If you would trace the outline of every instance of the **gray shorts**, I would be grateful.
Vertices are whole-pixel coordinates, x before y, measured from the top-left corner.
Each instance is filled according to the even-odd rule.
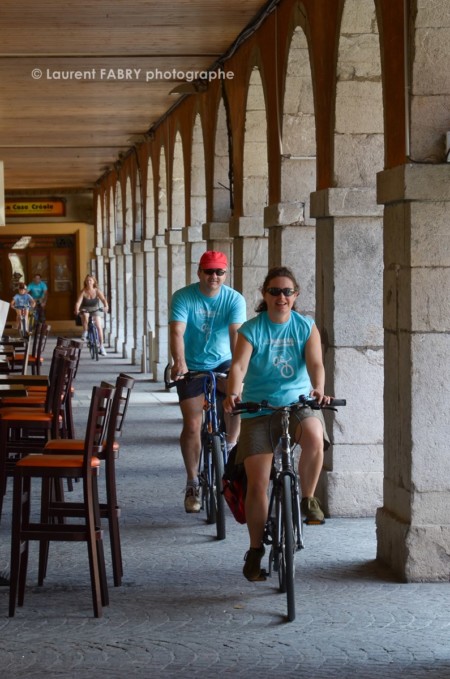
[[[241,418],[241,427],[236,462],[241,464],[248,457],[254,455],[268,452],[273,450],[281,435],[281,416],[279,413],[271,414],[248,418]],[[306,407],[291,415],[289,426],[291,438],[292,442],[296,441],[295,437],[295,433],[297,429],[306,418],[313,417],[319,419],[322,424],[324,439],[324,449],[326,450],[330,444],[322,411]]]

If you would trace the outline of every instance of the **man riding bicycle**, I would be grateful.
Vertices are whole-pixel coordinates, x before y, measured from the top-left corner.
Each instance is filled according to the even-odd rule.
[[[185,511],[189,513],[201,511],[198,478],[198,467],[201,449],[200,435],[204,400],[202,380],[183,381],[179,379],[189,370],[207,370],[225,372],[229,367],[238,329],[246,317],[245,301],[242,295],[224,284],[228,267],[227,257],[223,252],[207,251],[201,257],[198,270],[199,281],[175,292],[172,298],[170,314],[170,348],[173,361],[171,380],[178,381],[177,388],[183,420],[180,444],[187,475],[185,499]],[[239,418],[229,418],[227,425],[227,444],[230,449],[236,442],[239,431]],[[218,392],[225,388],[218,383]]]
[[[38,321],[43,322],[45,318],[45,314],[44,310],[47,304],[48,292],[47,284],[42,280],[40,274],[36,273],[33,278],[33,280],[28,286],[28,291],[31,296],[34,300],[36,304],[35,309],[35,313],[39,312],[39,318],[35,319]]]

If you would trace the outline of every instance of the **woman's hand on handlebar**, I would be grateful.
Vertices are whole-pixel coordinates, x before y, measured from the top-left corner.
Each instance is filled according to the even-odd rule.
[[[241,400],[239,396],[238,395],[233,393],[234,394],[227,395],[223,402],[223,408],[226,413],[233,413],[234,410],[236,406]]]
[[[310,397],[316,399],[317,403],[320,405],[329,405],[331,400],[332,400],[332,397],[326,395],[321,391],[317,389],[312,389],[310,393]]]

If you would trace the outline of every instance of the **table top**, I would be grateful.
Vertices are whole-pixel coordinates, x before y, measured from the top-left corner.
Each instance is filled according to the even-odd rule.
[[[48,375],[23,375],[19,373],[10,373],[8,374],[0,374],[0,385],[13,384],[22,384],[28,386],[48,386]]]
[[[0,384],[0,400],[2,396],[28,396],[27,390],[24,384]]]

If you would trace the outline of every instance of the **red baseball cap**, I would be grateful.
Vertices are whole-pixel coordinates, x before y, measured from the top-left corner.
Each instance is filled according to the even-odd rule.
[[[228,269],[228,262],[227,257],[224,253],[217,251],[206,251],[202,256],[199,263],[199,268],[204,269],[218,268],[223,269]]]

